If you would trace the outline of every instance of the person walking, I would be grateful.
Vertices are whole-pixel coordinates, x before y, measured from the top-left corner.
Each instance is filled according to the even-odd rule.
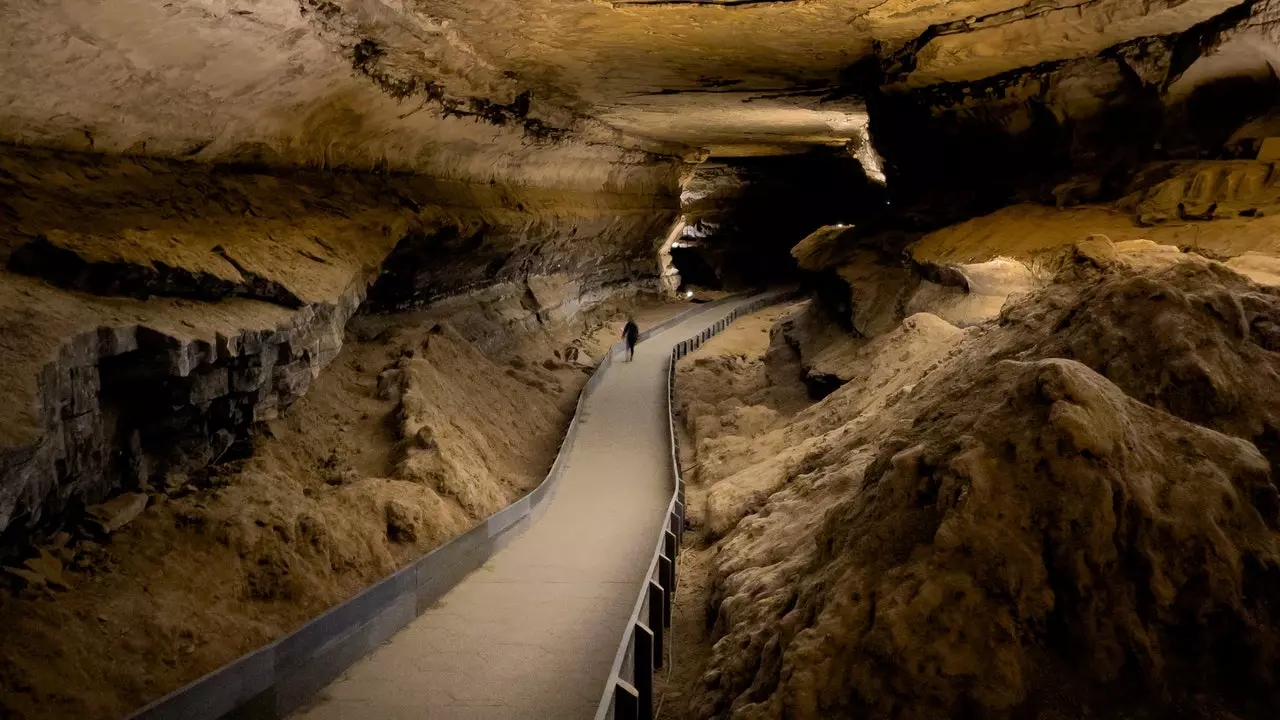
[[[632,316],[628,316],[627,322],[623,329],[622,336],[626,345],[627,355],[627,361],[633,360],[634,354],[634,350],[639,338],[639,329]]]

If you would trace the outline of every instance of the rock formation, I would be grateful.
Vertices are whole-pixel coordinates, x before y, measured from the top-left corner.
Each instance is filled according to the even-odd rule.
[[[411,176],[355,176],[298,169],[287,173],[9,148],[5,156],[4,245],[9,273],[4,274],[5,444],[1,454],[0,530],[9,536],[56,524],[59,514],[162,477],[170,469],[194,469],[221,457],[304,392],[342,346],[343,327],[368,296],[371,308],[406,308],[469,292],[496,302],[515,292],[516,312],[507,321],[560,322],[626,286],[653,284],[655,241],[676,216],[660,171],[638,166],[629,186],[619,176],[613,190],[540,189],[538,197]]]
[[[451,325],[482,355],[568,331],[619,299],[696,287],[721,290],[801,282],[818,302],[775,332],[775,347],[815,400],[907,413],[930,371],[900,373],[882,352],[949,353],[979,335],[1009,341],[974,370],[976,414],[937,379],[923,418],[898,449],[847,461],[842,479],[874,466],[866,497],[796,536],[823,542],[821,559],[800,552],[811,586],[778,590],[744,616],[745,581],[726,559],[721,571],[721,629],[734,639],[782,606],[818,613],[835,586],[852,590],[837,618],[807,616],[795,651],[785,622],[710,685],[705,714],[995,713],[1026,705],[1062,667],[1036,655],[1064,624],[1090,626],[1075,649],[1096,660],[1095,675],[1072,675],[1088,692],[1112,681],[1182,684],[1237,702],[1228,674],[1182,663],[1169,627],[1220,625],[1185,639],[1211,658],[1238,651],[1270,659],[1269,611],[1233,583],[1269,578],[1269,538],[1248,512],[1271,513],[1267,479],[1279,451],[1270,410],[1271,290],[1280,280],[1280,0],[417,0],[408,3],[371,0],[7,0],[0,7],[0,563],[38,575],[58,537],[108,502],[132,509],[138,496],[253,453],[256,441],[322,378],[354,328],[378,327],[391,312]],[[1008,527],[1007,545],[1028,555],[1004,576],[995,557],[960,556],[993,537],[955,519],[952,545],[929,544],[960,501],[938,493],[997,471],[1017,487],[974,512],[1034,516],[1044,532]],[[436,430],[401,417],[402,430],[421,445],[397,468],[476,516],[508,498],[474,475],[431,459]],[[756,509],[776,491],[777,460],[744,491],[715,494],[716,528],[732,558],[759,552],[784,562]],[[924,632],[906,588],[928,586],[967,593],[946,607],[958,613],[981,592],[1002,593],[999,609],[962,618],[917,666],[894,665]],[[856,623],[893,610],[900,632],[833,647],[807,643],[821,622]],[[1214,507],[1213,519],[1186,527],[1198,551],[1164,546],[1160,499]],[[830,429],[805,411],[781,438],[815,453]],[[1115,523],[1062,528],[1054,507],[1101,513],[1110,492]],[[386,516],[404,541],[436,536],[403,506]],[[1079,480],[1085,500],[1036,475],[1041,461]],[[975,667],[975,640],[1001,631],[990,666]],[[407,414],[441,423],[429,398],[414,396]],[[865,403],[845,389],[871,383],[896,389]],[[1179,584],[1203,583],[1195,601],[1165,603]],[[1174,466],[1194,465],[1196,491],[1179,491]],[[1079,567],[1116,580],[1100,598]],[[1194,579],[1185,568],[1210,558],[1228,565]],[[907,604],[869,606],[873,584]],[[879,523],[918,533],[859,539]],[[1148,338],[1147,356],[1125,359],[1134,333]],[[1031,421],[1046,424],[1053,448],[1033,438]],[[1122,525],[1133,532],[1115,543],[1097,534]],[[790,468],[814,468],[828,461],[819,453]],[[1013,616],[1028,619],[1028,635],[1010,631]]]
[[[1128,3],[901,2],[741,3],[424,3],[403,7],[364,2],[194,2],[173,5],[139,2],[106,14],[74,2],[6,4],[0,123],[6,195],[0,202],[10,304],[32,308],[38,339],[15,327],[5,385],[14,391],[0,494],[0,527],[30,528],[46,514],[142,479],[165,463],[150,446],[172,445],[197,462],[219,456],[254,423],[299,394],[338,348],[335,332],[368,295],[371,308],[399,308],[536,277],[565,275],[583,298],[620,283],[656,281],[658,248],[674,222],[684,179],[685,229],[716,281],[736,286],[782,279],[787,247],[818,225],[880,217],[878,192],[862,175],[889,179],[892,214],[928,228],[1017,200],[1104,201],[1135,193],[1141,223],[1266,213],[1267,170],[1247,170],[1212,211],[1202,181],[1186,203],[1165,201],[1181,192],[1142,167],[1151,162],[1257,154],[1280,89],[1268,64],[1278,16],[1271,0]],[[131,381],[166,387],[146,422],[201,430],[164,440],[134,419],[120,423],[95,395]],[[157,376],[103,380],[101,367],[131,352],[124,365],[164,368]],[[722,165],[690,171],[709,152],[726,158]],[[817,146],[827,155],[768,157]]]
[[[1109,262],[1083,248],[1047,286],[1007,303],[997,320],[963,331],[930,314],[916,314],[885,335],[846,349],[831,346],[806,362],[844,368],[843,385],[823,400],[760,434],[746,426],[696,420],[699,476],[710,482],[705,513],[711,530],[725,536],[712,562],[714,646],[689,713],[698,717],[905,717],[1131,716],[1267,717],[1277,705],[1274,677],[1278,513],[1271,411],[1263,397],[1277,372],[1268,332],[1277,309],[1277,295],[1216,262],[1182,253],[1158,261],[1111,249]],[[755,408],[739,404],[734,413],[747,418]]]

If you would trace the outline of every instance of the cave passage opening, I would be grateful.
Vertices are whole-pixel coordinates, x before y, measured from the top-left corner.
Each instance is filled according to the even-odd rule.
[[[690,292],[697,288],[716,290],[723,290],[723,283],[715,268],[704,254],[704,250],[696,241],[678,240],[672,244],[670,251],[672,264],[678,272],[681,280],[678,292],[682,294]]]
[[[790,250],[813,231],[827,225],[855,225],[885,211],[888,193],[879,164],[865,165],[867,143],[857,146],[816,146],[804,152],[765,156],[714,157],[699,165],[683,186],[681,198],[684,224],[679,236],[670,244],[670,257],[681,278],[679,292],[686,292],[695,288],[732,291],[797,282],[803,275]]]

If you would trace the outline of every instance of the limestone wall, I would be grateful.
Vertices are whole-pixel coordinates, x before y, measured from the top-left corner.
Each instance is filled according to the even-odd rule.
[[[608,192],[579,177],[577,189],[530,185],[477,185],[424,176],[247,169],[146,159],[10,148],[0,150],[0,259],[0,470],[0,552],[57,525],[79,508],[121,490],[163,484],[168,473],[188,472],[248,450],[250,436],[303,393],[342,347],[346,322],[358,311],[404,310],[449,300],[456,314],[485,313],[478,326],[508,328],[512,335],[567,322],[617,293],[658,287],[657,251],[676,216],[675,165],[610,166],[604,171],[618,180]]]

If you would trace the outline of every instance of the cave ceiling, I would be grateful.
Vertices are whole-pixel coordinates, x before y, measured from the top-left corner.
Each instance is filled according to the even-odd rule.
[[[426,157],[461,159],[467,148],[566,136],[651,151],[749,155],[860,141],[868,124],[864,103],[857,93],[835,92],[861,59],[879,58],[879,86],[898,89],[974,80],[1041,63],[1091,55],[1132,38],[1181,32],[1240,4],[1237,0],[485,0],[8,0],[0,4],[0,74],[0,139],[26,143],[216,160],[257,157],[317,164],[414,164]]]

